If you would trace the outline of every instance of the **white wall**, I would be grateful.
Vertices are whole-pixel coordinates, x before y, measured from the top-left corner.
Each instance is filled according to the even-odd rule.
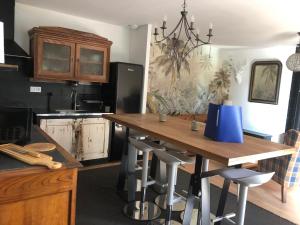
[[[130,46],[129,61],[132,63],[140,64],[144,66],[144,75],[143,90],[143,94],[141,107],[141,112],[144,113],[146,112],[147,91],[148,83],[149,62],[150,60],[150,52],[151,34],[152,26],[151,24],[147,24],[145,25],[140,26],[136,29],[132,29],[130,33]]]
[[[237,63],[246,62],[245,70],[241,73],[242,77],[241,85],[232,80],[230,91],[230,99],[232,99],[234,104],[242,106],[243,112],[243,124],[245,129],[274,135],[272,140],[277,141],[279,135],[285,131],[285,125],[286,121],[292,75],[292,72],[288,70],[285,64],[287,57],[295,52],[295,46],[289,47],[276,47],[260,49],[220,49],[220,62],[225,59],[232,58],[233,62]],[[278,105],[265,104],[248,102],[248,95],[252,62],[259,60],[273,60],[274,58],[281,61],[283,66],[282,71],[280,89]]]
[[[129,45],[130,31],[128,27],[124,26],[119,26],[98,21],[88,19],[71,15],[65,14],[50,10],[34,7],[19,3],[16,3],[15,14],[15,41],[23,48],[28,52],[29,50],[29,41],[28,30],[36,26],[59,26],[94,33],[109,39],[113,42],[111,50],[111,61],[118,61],[129,62]]]

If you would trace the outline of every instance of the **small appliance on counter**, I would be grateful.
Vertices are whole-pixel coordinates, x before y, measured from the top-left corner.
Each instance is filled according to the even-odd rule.
[[[143,74],[144,70],[142,65],[133,64],[120,62],[115,62],[110,64],[110,82],[102,85],[102,98],[105,99],[104,103],[104,107],[105,111],[111,110],[110,112],[119,114],[124,113],[141,113],[141,106],[143,86]],[[111,141],[110,160],[112,161],[121,159],[121,156],[124,142],[125,134],[125,127],[116,123],[112,123]]]

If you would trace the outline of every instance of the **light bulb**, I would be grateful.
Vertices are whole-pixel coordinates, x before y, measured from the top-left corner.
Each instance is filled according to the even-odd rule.
[[[195,23],[193,22],[195,22],[195,18],[193,14],[191,17],[191,22]]]
[[[164,14],[163,21],[166,22],[168,18],[166,14],[165,16]]]

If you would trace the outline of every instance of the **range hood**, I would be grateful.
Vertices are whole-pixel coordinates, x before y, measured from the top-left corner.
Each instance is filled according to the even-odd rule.
[[[15,0],[0,0],[0,19],[4,24],[4,49],[5,57],[30,58],[31,58],[14,40],[14,32],[15,12]]]

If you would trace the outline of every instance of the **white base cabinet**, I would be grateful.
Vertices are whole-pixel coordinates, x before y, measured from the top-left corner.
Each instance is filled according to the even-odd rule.
[[[76,159],[81,161],[86,160],[104,158],[108,158],[109,139],[110,127],[110,123],[108,120],[101,118],[87,118],[83,119],[81,118],[79,119],[41,119],[40,124],[41,129],[42,129],[59,144],[72,154]]]

